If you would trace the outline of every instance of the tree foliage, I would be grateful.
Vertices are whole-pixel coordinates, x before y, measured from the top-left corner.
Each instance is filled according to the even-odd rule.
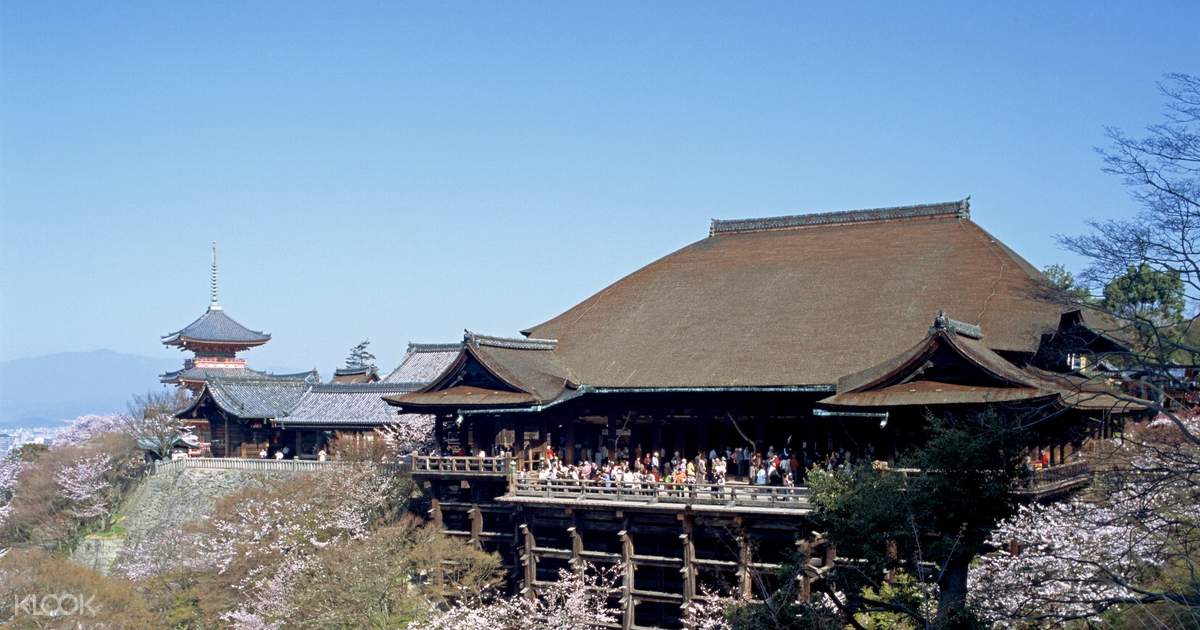
[[[377,367],[375,363],[376,357],[368,349],[371,340],[367,339],[361,342],[350,349],[349,354],[345,362],[346,368],[354,369],[373,368]]]
[[[1070,303],[1090,303],[1092,299],[1091,291],[1087,286],[1077,283],[1074,275],[1061,264],[1053,264],[1045,267],[1042,271],[1054,290],[1059,292],[1061,298]]]
[[[1178,323],[1181,319],[1184,307],[1184,292],[1183,281],[1179,272],[1172,270],[1158,270],[1145,263],[1127,267],[1125,273],[1114,278],[1104,286],[1102,305],[1108,310],[1128,319],[1145,322],[1158,326],[1165,326]]]
[[[902,466],[921,471],[915,474],[880,469],[865,463],[843,470],[810,474],[816,510],[813,520],[837,547],[839,556],[854,558],[855,562],[837,564],[830,576],[830,587],[843,594],[837,598],[847,614],[894,613],[921,627],[961,627],[974,622],[966,613],[968,568],[977,555],[985,551],[993,527],[1015,510],[1012,488],[1023,474],[1024,434],[1019,418],[992,412],[961,418],[929,418],[931,437],[925,445],[902,460]],[[908,574],[913,580],[887,583],[884,576]]]

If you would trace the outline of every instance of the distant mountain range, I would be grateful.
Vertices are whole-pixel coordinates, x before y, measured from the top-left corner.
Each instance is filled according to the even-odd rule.
[[[154,358],[120,353],[108,349],[88,352],[69,352],[0,362],[0,428],[50,426],[58,426],[64,421],[86,413],[107,413],[125,411],[127,403],[133,395],[161,388],[157,375],[181,367],[181,359]]]

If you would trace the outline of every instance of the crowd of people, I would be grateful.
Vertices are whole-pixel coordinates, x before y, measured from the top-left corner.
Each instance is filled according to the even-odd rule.
[[[819,458],[812,455],[806,445],[796,451],[789,448],[777,450],[772,446],[764,453],[741,447],[714,448],[687,458],[677,450],[669,455],[665,449],[642,451],[639,445],[632,453],[623,447],[610,454],[606,447],[595,451],[586,449],[571,463],[567,463],[551,446],[545,448],[536,471],[525,473],[541,480],[581,480],[597,482],[607,485],[620,484],[634,485],[652,482],[722,485],[731,480],[762,486],[791,486],[802,484],[808,471],[815,465],[830,470],[850,464],[854,456],[843,448]]]

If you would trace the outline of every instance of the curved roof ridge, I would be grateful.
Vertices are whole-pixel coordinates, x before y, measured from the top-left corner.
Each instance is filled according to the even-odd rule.
[[[401,392],[414,391],[424,386],[426,383],[406,382],[400,382],[390,383],[381,381],[373,383],[318,383],[311,386],[309,391],[316,393],[360,393],[383,392]]]
[[[162,344],[167,345],[181,345],[187,341],[219,343],[229,343],[258,345],[270,340],[271,334],[248,328],[236,321],[221,309],[210,307],[204,314],[182,329],[162,336]]]
[[[970,217],[970,196],[958,201],[921,204],[880,208],[788,215],[772,217],[736,219],[712,219],[709,235],[732,234],[858,223],[918,218],[953,217],[964,219]]]
[[[407,348],[407,352],[448,352],[461,350],[462,346],[462,342],[440,343],[419,343],[409,342]]]
[[[554,350],[559,342],[555,339],[542,339],[529,337],[523,338],[500,337],[479,334],[466,330],[464,334],[464,344],[476,346],[484,346],[522,350]]]

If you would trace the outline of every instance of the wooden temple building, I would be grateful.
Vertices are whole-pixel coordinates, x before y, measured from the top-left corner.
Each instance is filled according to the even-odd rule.
[[[447,532],[502,554],[528,595],[573,561],[623,564],[622,628],[677,626],[682,605],[700,596],[704,585],[734,587],[750,598],[793,553],[808,556],[801,592],[806,593],[833,561],[833,551],[808,524],[809,498],[801,478],[795,485],[621,484],[542,478],[536,472],[551,456],[565,462],[638,459],[659,449],[687,458],[736,446],[758,453],[788,449],[804,463],[820,465],[832,458],[889,462],[923,439],[924,416],[1000,408],[1041,418],[1030,429],[1036,457],[1048,452],[1051,465],[1041,473],[1049,492],[1063,491],[1086,479],[1077,452],[1089,437],[1108,434],[1129,414],[1141,413],[1137,400],[1118,391],[1084,384],[1065,357],[1116,342],[1051,296],[1046,280],[1034,267],[975,223],[966,201],[869,210],[712,222],[708,237],[651,263],[514,339],[466,332],[462,342],[445,348],[452,358],[420,387],[386,397],[401,413],[434,415],[437,452],[414,457],[414,474],[432,496],[431,515]]]
[[[279,451],[285,458],[315,459],[323,448],[331,458],[330,443],[337,436],[350,434],[369,441],[376,439],[376,430],[386,425],[427,422],[426,414],[399,414],[385,401],[386,397],[414,391],[426,385],[431,377],[457,355],[458,345],[411,345],[400,365],[382,380],[353,382],[335,380],[322,384],[314,373],[308,380],[253,375],[209,376],[191,402],[176,415],[188,420],[197,433],[205,456],[256,458],[264,453],[271,458]]]
[[[188,389],[192,394],[189,404],[176,415],[187,420],[200,444],[193,454],[205,456],[256,458],[260,456],[314,459],[338,434],[352,434],[368,440],[375,439],[375,430],[389,424],[426,421],[427,417],[420,414],[398,414],[384,401],[384,397],[413,391],[423,386],[457,355],[459,344],[411,344],[402,363],[382,380],[374,367],[335,370],[330,383],[322,383],[316,370],[292,374],[274,374],[250,369],[238,353],[267,343],[271,335],[242,326],[225,312],[219,302],[215,243],[212,257],[210,305],[204,314],[186,327],[163,337],[161,343],[194,353],[182,369],[161,375],[161,382]]]

